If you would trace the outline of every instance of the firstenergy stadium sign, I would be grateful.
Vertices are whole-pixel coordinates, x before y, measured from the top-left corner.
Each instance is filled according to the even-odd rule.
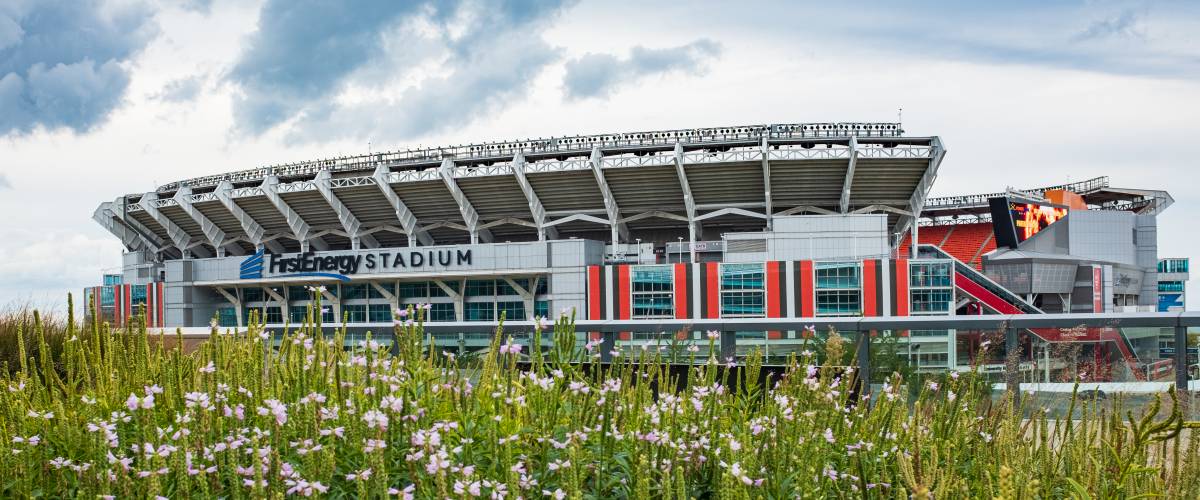
[[[329,278],[349,281],[353,275],[416,270],[439,269],[472,266],[472,249],[436,249],[438,250],[384,251],[365,253],[357,252],[317,254],[313,252],[285,254],[267,254],[261,250],[243,260],[240,266],[239,275],[241,279],[259,279],[265,277],[306,277]]]

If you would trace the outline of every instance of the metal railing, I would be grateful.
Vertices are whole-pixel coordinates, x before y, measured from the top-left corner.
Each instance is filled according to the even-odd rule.
[[[258,168],[194,178],[159,186],[158,192],[172,192],[184,185],[194,188],[204,188],[226,181],[235,183],[261,179],[271,175],[284,177],[313,175],[320,170],[341,171],[371,170],[380,165],[392,166],[435,164],[446,158],[465,159],[494,158],[510,158],[520,152],[526,155],[549,154],[579,154],[588,152],[595,147],[612,148],[669,147],[677,143],[700,144],[757,141],[764,139],[799,139],[865,137],[900,137],[904,134],[900,123],[842,122],[838,123],[808,123],[734,126],[568,136],[414,149],[348,156],[267,166]]]

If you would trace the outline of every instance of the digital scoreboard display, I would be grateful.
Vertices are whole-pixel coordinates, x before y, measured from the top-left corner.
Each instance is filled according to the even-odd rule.
[[[1068,208],[1042,204],[1029,203],[1004,197],[990,198],[989,203],[993,221],[993,228],[997,246],[1013,248],[1017,248],[1018,244],[1033,236],[1053,223],[1068,215]]]

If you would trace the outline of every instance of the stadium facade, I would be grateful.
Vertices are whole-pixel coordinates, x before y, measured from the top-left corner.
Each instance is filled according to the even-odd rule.
[[[382,153],[274,166],[184,180],[100,204],[93,217],[125,245],[123,271],[86,292],[105,320],[122,325],[142,311],[150,325],[165,327],[242,326],[256,309],[271,328],[303,321],[316,292],[322,294],[324,320],[377,331],[390,326],[396,307],[430,302],[429,321],[465,322],[528,319],[568,310],[585,319],[798,318],[1156,310],[1162,303],[1160,275],[1173,273],[1170,282],[1186,283],[1187,261],[1157,259],[1155,216],[1173,202],[1165,191],[1112,188],[1105,177],[1063,186],[931,199],[929,194],[947,151],[938,137],[906,136],[898,123],[819,123],[724,127],[564,137]],[[1101,331],[1067,337],[1061,332],[1033,332],[1047,342],[1090,341],[1115,344],[1103,354],[1122,360],[1134,374],[1158,358],[1158,333],[1136,336]],[[905,332],[909,356],[926,368],[956,367],[975,340],[959,331]],[[738,332],[782,345],[804,332]],[[621,342],[650,341],[659,333],[621,333]],[[701,332],[674,332],[671,337],[698,338]]]

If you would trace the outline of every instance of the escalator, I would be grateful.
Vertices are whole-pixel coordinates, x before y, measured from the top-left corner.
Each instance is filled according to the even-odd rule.
[[[1044,312],[1009,290],[993,281],[971,266],[957,259],[937,246],[928,244],[918,244],[917,257],[949,260],[954,263],[954,283],[957,291],[976,300],[985,307],[999,314],[1043,314]],[[1144,374],[1139,367],[1139,361],[1128,339],[1117,328],[1096,328],[1069,329],[1051,328],[1035,328],[1027,330],[1046,342],[1079,342],[1092,343],[1111,342],[1115,344],[1131,373],[1139,380],[1145,380]]]

